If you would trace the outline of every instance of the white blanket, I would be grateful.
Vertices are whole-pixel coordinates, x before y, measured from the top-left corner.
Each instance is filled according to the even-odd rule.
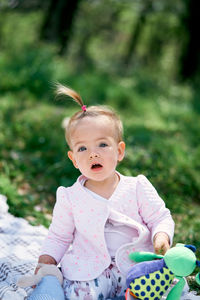
[[[24,274],[33,273],[36,265],[40,250],[41,245],[43,240],[47,233],[47,229],[42,226],[32,226],[25,220],[21,218],[17,218],[8,213],[8,207],[6,203],[6,197],[0,194],[0,300],[22,300],[26,299],[27,295],[33,290],[30,288],[22,289],[16,286],[16,282],[19,277]]]

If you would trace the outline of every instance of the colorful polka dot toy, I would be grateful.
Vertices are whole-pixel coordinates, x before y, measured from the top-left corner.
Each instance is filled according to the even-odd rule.
[[[195,255],[196,249],[193,245],[176,244],[176,246],[168,250],[164,256],[155,254],[150,252],[134,252],[129,255],[130,259],[137,263],[129,270],[126,282],[128,287],[126,292],[125,299],[128,300],[134,299],[147,300],[160,300],[163,295],[167,292],[175,278],[178,279],[178,283],[172,287],[167,296],[166,300],[179,300],[185,283],[184,277],[190,275],[194,270],[196,266],[200,267],[200,261],[197,260]],[[196,276],[196,281],[200,286],[200,272]]]

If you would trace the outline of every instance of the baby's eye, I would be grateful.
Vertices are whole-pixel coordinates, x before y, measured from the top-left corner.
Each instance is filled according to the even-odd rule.
[[[81,146],[78,150],[78,152],[82,152],[86,150],[86,147],[85,146]]]
[[[100,143],[99,147],[100,146],[101,147],[105,147],[109,146],[105,143]]]

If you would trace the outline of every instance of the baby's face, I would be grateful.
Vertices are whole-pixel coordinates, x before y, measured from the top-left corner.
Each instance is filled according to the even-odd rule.
[[[125,145],[124,142],[117,142],[116,137],[115,131],[114,122],[106,116],[99,116],[97,117],[86,117],[79,121],[72,133],[70,139],[72,151],[68,151],[68,156],[72,161],[75,167],[79,169],[81,173],[91,180],[98,181],[102,181],[108,178],[114,174],[117,162],[122,160],[124,156]]]

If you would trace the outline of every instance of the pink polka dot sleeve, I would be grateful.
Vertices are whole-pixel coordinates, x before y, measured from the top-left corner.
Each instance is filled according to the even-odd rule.
[[[156,233],[161,232],[165,232],[169,236],[171,245],[173,241],[174,229],[174,222],[171,216],[169,209],[167,209],[163,200],[159,196],[156,190],[146,177],[143,175],[139,175],[137,178],[137,185],[136,189],[138,205],[139,212],[141,217],[142,217],[143,221],[147,226],[150,229],[152,237],[152,242]]]
[[[56,195],[56,203],[54,207],[53,214],[52,222],[49,228],[48,235],[44,242],[41,255],[46,254],[51,256],[59,263],[67,249],[68,249],[73,239],[74,226],[74,222],[73,217],[71,204],[67,196],[67,189],[63,187],[58,187]]]

